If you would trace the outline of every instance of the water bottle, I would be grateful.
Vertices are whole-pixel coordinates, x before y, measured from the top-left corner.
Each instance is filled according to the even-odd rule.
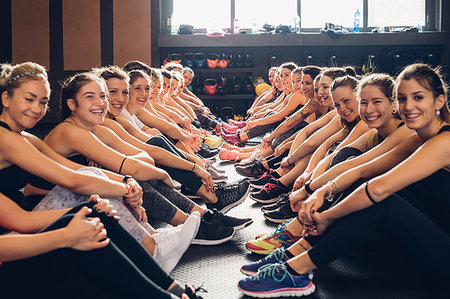
[[[240,32],[239,25],[239,21],[238,19],[234,19],[234,34],[239,34]]]
[[[252,34],[258,34],[258,27],[256,19],[257,18],[253,18],[252,21]]]
[[[353,32],[355,33],[359,33],[360,31],[360,13],[358,9],[357,9],[354,15],[354,27]]]

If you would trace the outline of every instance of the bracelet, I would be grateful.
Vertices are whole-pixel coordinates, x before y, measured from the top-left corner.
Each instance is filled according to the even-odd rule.
[[[118,173],[120,174],[125,161],[127,158],[127,156],[125,156],[120,165]]]
[[[127,184],[127,181],[133,177],[130,175],[125,175],[122,181],[123,183]]]
[[[194,165],[191,171],[195,171],[194,170],[196,166],[196,163],[193,163]]]
[[[330,182],[327,185],[327,186],[329,190],[325,193],[324,198],[325,199],[329,202],[332,202],[334,197],[333,191]]]
[[[312,194],[314,192],[310,187],[310,185],[312,181],[310,180],[306,182],[304,186],[304,187],[308,194]]]
[[[293,154],[291,154],[289,158],[291,159],[293,163],[297,162],[293,159]]]
[[[339,189],[338,186],[337,182],[335,181],[330,181],[329,183],[336,185],[335,186],[335,190],[334,194],[337,194]]]
[[[365,192],[368,198],[373,204],[376,204],[379,203],[375,201],[370,194],[368,190],[368,182],[369,184],[368,180],[365,184]]]

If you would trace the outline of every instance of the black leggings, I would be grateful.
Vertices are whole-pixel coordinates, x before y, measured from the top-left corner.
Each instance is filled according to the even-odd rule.
[[[450,277],[450,235],[434,222],[425,214],[400,196],[394,194],[381,202],[363,210],[351,214],[341,219],[334,227],[321,241],[308,251],[311,259],[318,268],[364,244],[373,234],[378,227],[382,227],[387,232],[407,250],[410,254],[424,265],[445,277]]]
[[[109,245],[100,249],[88,251],[79,251],[69,248],[59,249],[38,256],[17,261],[5,262],[0,267],[0,279],[1,283],[0,294],[14,294],[14,298],[31,298],[27,296],[51,298],[64,297],[62,285],[65,280],[83,290],[83,294],[93,294],[100,289],[116,298],[171,298],[170,294],[166,291],[173,281],[160,267],[142,246],[113,218],[107,216],[103,213],[97,213],[94,209],[89,217],[99,217],[104,225],[111,241]],[[42,231],[55,230],[66,226],[81,207],[85,206],[92,207],[94,202],[79,204]],[[81,277],[71,275],[73,267],[81,272]]]
[[[192,171],[173,168],[162,165],[157,165],[168,172],[170,176],[195,193],[199,190],[203,183],[201,179],[196,176]],[[164,149],[175,155],[187,160],[186,156],[168,140],[165,136],[161,135],[157,135],[152,137],[146,141],[147,144],[159,147]]]

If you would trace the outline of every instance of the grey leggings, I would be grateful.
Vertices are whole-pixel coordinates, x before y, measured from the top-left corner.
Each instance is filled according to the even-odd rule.
[[[249,139],[251,139],[255,137],[264,135],[265,134],[278,126],[281,122],[282,121],[279,121],[274,123],[263,125],[257,126],[247,131],[246,133]],[[274,114],[276,113],[273,111],[269,111],[264,115],[262,119]]]
[[[144,192],[143,199],[143,207],[146,209],[148,217],[168,223],[170,223],[176,213],[178,208],[182,211],[188,214],[191,212],[195,204],[184,195],[160,181],[154,180],[149,181],[139,181],[139,183],[142,187]]]
[[[77,205],[88,200],[89,197],[84,195],[73,193],[59,186],[55,186],[38,204],[33,210],[50,210],[72,208]],[[118,198],[109,198],[111,205],[117,210],[117,214],[120,218],[119,223],[128,231],[141,243],[154,229],[147,222],[137,221],[135,212],[131,210]],[[98,168],[92,167],[86,167],[78,170],[80,172],[97,175],[97,176],[106,177]]]
[[[291,136],[298,131],[302,129],[308,125],[308,122],[304,121],[301,122],[293,127],[286,132],[282,134],[277,137],[272,141],[271,146],[272,150],[276,150],[274,149],[279,146],[283,141],[287,139]]]

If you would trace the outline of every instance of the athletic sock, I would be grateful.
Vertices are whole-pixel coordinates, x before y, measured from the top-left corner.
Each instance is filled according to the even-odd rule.
[[[284,253],[287,257],[289,259],[296,257],[288,250],[285,250]]]

